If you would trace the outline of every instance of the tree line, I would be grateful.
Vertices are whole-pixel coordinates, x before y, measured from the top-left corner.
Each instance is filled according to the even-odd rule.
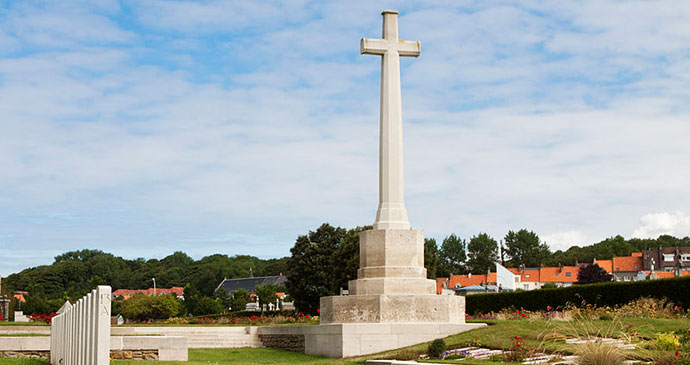
[[[268,276],[277,275],[286,271],[287,257],[266,260],[246,255],[230,256],[218,254],[207,256],[197,261],[182,252],[176,252],[160,260],[139,258],[130,260],[97,250],[87,250],[72,251],[56,256],[52,264],[29,268],[3,278],[3,291],[7,290],[7,294],[17,290],[29,291],[26,305],[28,310],[44,313],[56,310],[67,300],[76,301],[98,285],[110,285],[113,290],[122,289],[142,289],[152,287],[154,277],[158,288],[177,286],[188,287],[201,297],[213,298],[216,288],[224,278],[238,278],[247,277],[251,267],[255,276]],[[207,307],[212,305],[205,299],[202,303]],[[195,308],[184,308],[194,312],[199,313]]]

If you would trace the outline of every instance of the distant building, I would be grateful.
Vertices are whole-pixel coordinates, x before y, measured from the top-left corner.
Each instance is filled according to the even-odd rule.
[[[668,272],[672,273],[676,276],[682,276],[682,271],[690,271],[690,247],[660,247],[656,250],[647,250],[642,253],[643,266],[645,271],[655,271]]]
[[[262,285],[269,285],[284,286],[287,282],[287,278],[281,273],[280,275],[274,276],[253,277],[250,271],[250,277],[245,278],[225,279],[217,286],[216,290],[222,289],[231,294],[236,290],[243,289],[250,293],[255,293],[256,287]]]
[[[532,290],[541,288],[547,284],[553,284],[557,287],[567,287],[576,283],[580,268],[589,264],[581,263],[574,266],[568,266],[529,268],[522,266],[518,268],[506,268],[499,264],[496,265],[498,273],[494,272],[482,274],[452,275],[448,278],[436,278],[437,294],[449,295],[456,294],[472,294],[493,289],[489,291]],[[642,252],[637,252],[625,257],[615,257],[611,260],[599,260],[595,259],[592,261],[612,276],[613,281],[633,282],[631,281],[662,279],[683,276],[690,276],[690,247],[661,247],[657,250],[649,250]]]
[[[141,294],[149,296],[158,295],[162,295],[175,294],[178,299],[184,299],[184,287],[173,287],[171,288],[164,288],[132,289],[121,289],[115,290],[112,294],[114,298],[120,298],[126,300],[137,294]]]

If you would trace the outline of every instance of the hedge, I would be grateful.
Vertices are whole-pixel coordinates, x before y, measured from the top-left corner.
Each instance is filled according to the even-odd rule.
[[[649,280],[633,282],[611,282],[583,285],[575,285],[564,288],[543,289],[528,291],[507,292],[487,294],[476,294],[466,296],[466,312],[471,315],[480,312],[496,312],[506,308],[522,309],[536,311],[546,310],[547,306],[554,308],[562,308],[569,304],[580,306],[585,303],[600,306],[617,306],[622,305],[641,297],[667,298],[675,304],[690,309],[690,277],[677,277],[679,278]]]

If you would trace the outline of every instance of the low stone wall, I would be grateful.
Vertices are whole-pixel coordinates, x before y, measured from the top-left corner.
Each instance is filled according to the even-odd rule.
[[[272,348],[294,352],[303,353],[305,352],[305,336],[302,334],[266,334],[264,335],[259,335],[259,340],[263,343],[264,347]]]
[[[111,358],[114,359],[142,360],[159,360],[158,350],[136,350],[132,351],[126,350],[111,350]]]
[[[0,351],[0,358],[43,358],[48,359],[50,356],[50,351],[44,351],[28,350],[24,351],[20,350],[13,350],[11,351]]]
[[[188,361],[187,337],[159,336],[110,336],[110,357],[121,359],[161,360],[172,361]],[[47,336],[26,336],[24,337],[0,337],[0,357],[50,357],[50,347],[51,339]]]
[[[145,360],[159,360],[158,350],[135,350],[131,351],[125,350],[112,350],[110,357],[113,359]],[[28,350],[24,351],[0,351],[0,358],[41,358],[48,359],[50,356],[50,351],[32,351]]]

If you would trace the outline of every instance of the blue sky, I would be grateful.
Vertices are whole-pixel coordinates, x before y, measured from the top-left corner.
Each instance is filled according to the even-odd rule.
[[[216,253],[250,254],[266,258],[288,255],[296,237],[325,222],[347,227],[373,223],[377,203],[378,103],[380,60],[359,54],[359,38],[380,36],[382,9],[399,9],[401,39],[422,41],[422,57],[402,60],[406,201],[412,226],[439,240],[453,232],[466,239],[483,231],[499,239],[510,229],[531,228],[554,249],[593,243],[609,236],[655,237],[662,233],[690,236],[690,122],[690,3],[677,1],[453,1],[449,2],[399,1],[264,1],[100,1],[0,1],[0,268],[2,275],[50,262],[57,253],[84,248],[99,249],[126,257],[161,258],[179,249],[197,258]]]

